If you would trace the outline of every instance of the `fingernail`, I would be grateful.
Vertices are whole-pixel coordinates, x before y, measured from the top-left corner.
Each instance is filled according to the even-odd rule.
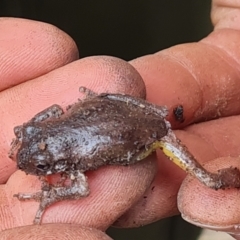
[[[225,232],[229,234],[235,238],[235,239],[240,240],[240,224],[228,225],[227,227],[226,225],[222,226],[217,226],[206,224],[205,224],[195,221],[187,216],[183,214],[181,215],[184,220],[194,225],[198,226],[202,228],[205,228],[217,231]]]

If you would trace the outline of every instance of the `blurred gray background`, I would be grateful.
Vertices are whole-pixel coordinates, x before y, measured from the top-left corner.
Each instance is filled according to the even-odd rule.
[[[210,9],[211,1],[207,0],[196,1],[188,0],[137,0],[133,1],[125,0],[118,1],[106,0],[97,1],[89,0],[85,1],[81,0],[50,0],[0,0],[0,16],[15,17],[19,17],[42,21],[50,23],[58,27],[69,34],[76,42],[80,51],[80,57],[95,55],[110,55],[122,58],[126,60],[130,60],[140,56],[158,51],[176,44],[188,42],[197,41],[204,37],[213,29],[210,20]],[[165,219],[141,228],[133,229],[118,229],[110,228],[107,232],[115,240],[135,239],[162,240],[195,240],[200,233],[200,229],[185,222],[178,216]]]

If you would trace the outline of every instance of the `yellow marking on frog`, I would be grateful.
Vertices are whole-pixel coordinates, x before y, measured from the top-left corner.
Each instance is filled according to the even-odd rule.
[[[159,144],[160,147],[164,154],[173,162],[178,166],[185,171],[187,170],[186,162],[185,164],[182,159],[181,160],[176,151],[176,154],[174,150],[174,148],[177,152],[179,150],[173,147],[175,146],[171,146],[171,149],[169,149],[169,145],[168,145],[164,142],[160,141]]]
[[[174,146],[171,146],[171,147],[165,142],[161,141],[157,141],[153,143],[148,149],[138,156],[138,159],[139,161],[146,158],[147,157],[158,148],[161,149],[164,154],[175,164],[185,171],[187,170],[186,164],[183,161],[174,151]],[[175,150],[177,150],[176,148]]]
[[[144,159],[150,155],[150,154],[156,150],[156,149],[161,148],[160,143],[161,142],[157,141],[155,142],[148,147],[148,149],[145,149],[145,151],[138,155],[138,159],[137,160],[139,161]]]

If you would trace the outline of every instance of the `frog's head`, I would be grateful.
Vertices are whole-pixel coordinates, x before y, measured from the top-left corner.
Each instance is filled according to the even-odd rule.
[[[18,168],[24,171],[28,174],[36,175],[39,176],[43,176],[61,172],[66,171],[67,167],[67,161],[64,157],[61,151],[61,147],[58,142],[56,138],[51,136],[43,138],[42,130],[43,129],[31,126],[27,126],[21,133],[22,138],[20,144],[19,150],[17,151],[16,158]]]
[[[28,174],[38,175],[39,176],[52,174],[52,171],[50,161],[50,157],[48,153],[49,152],[45,152],[39,153],[37,144],[31,144],[31,146],[28,145],[26,148],[23,143],[22,145],[17,153],[16,157],[17,161],[17,167],[22,170],[26,172]]]

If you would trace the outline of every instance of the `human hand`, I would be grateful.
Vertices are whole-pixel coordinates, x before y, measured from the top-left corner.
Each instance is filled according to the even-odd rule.
[[[139,75],[128,65],[122,61],[111,58],[88,58],[67,64],[77,59],[76,49],[73,43],[62,33],[45,33],[43,24],[38,23],[41,40],[51,38],[46,42],[31,39],[32,52],[19,51],[22,47],[18,36],[11,46],[20,46],[12,56],[1,55],[4,61],[15,58],[8,67],[1,87],[8,90],[1,93],[2,115],[2,165],[1,171],[2,183],[14,172],[14,164],[6,157],[10,141],[13,136],[12,127],[30,119],[37,112],[54,103],[65,106],[75,101],[79,97],[77,92],[78,86],[83,85],[98,92],[124,92],[134,95],[144,96],[144,88]],[[143,77],[147,87],[147,96],[148,100],[162,105],[175,106],[180,103],[184,106],[185,126],[197,121],[201,121],[205,118],[210,119],[217,116],[229,116],[239,114],[237,107],[238,99],[237,63],[232,60],[237,58],[237,45],[238,35],[237,31],[221,29],[214,33],[200,43],[177,46],[153,55],[144,57],[130,62],[136,67]],[[128,209],[138,200],[139,202],[117,221],[115,225],[124,226],[136,226],[169,216],[177,213],[177,192],[185,174],[166,159],[158,152],[159,171],[157,177],[150,187],[149,186],[154,175],[154,166],[150,160],[129,168],[119,167],[106,167],[89,174],[91,194],[88,198],[80,200],[78,204],[72,201],[65,201],[50,207],[44,216],[43,222],[69,222],[104,230]],[[236,156],[240,154],[236,143],[238,139],[237,128],[238,117],[230,117],[190,126],[182,131],[177,131],[178,135],[191,151],[201,162],[205,162],[229,155]],[[187,179],[181,189],[179,200],[180,209],[188,219],[196,219],[194,214],[201,214],[196,217],[203,224],[209,223],[207,214],[212,213],[217,206],[218,214],[226,214],[229,226],[236,216],[238,190],[217,191],[209,190],[194,180]],[[11,197],[18,192],[35,191],[39,189],[38,180],[34,177],[27,176],[18,170],[11,176],[6,185],[1,185],[0,192],[2,199],[0,209],[1,214],[0,225],[4,229],[31,224],[38,205],[32,202],[21,203]],[[22,236],[31,233],[33,228],[36,234],[58,234],[65,231],[70,226],[55,225],[51,228],[44,224],[40,227],[30,226],[22,227]],[[212,163],[214,170],[229,166],[238,166],[236,158],[229,160],[225,158]],[[60,56],[49,51],[63,49],[59,46],[52,45],[52,41],[65,46],[66,52]],[[199,196],[204,196],[205,203],[215,200],[209,207],[208,212],[204,212],[204,200]],[[28,33],[31,28],[21,25],[22,40],[26,40],[23,29]],[[20,229],[10,229],[5,234],[20,234]],[[11,112],[14,116],[13,120],[6,111],[7,104],[11,104]],[[98,239],[100,231],[92,230],[92,239]],[[224,211],[219,212],[219,202],[224,199]],[[193,193],[198,193],[195,199],[189,203],[189,194],[193,197]],[[214,224],[223,218],[212,215]],[[15,56],[22,56],[18,67],[13,68],[19,60]],[[11,88],[10,86],[18,84],[17,80],[26,82]],[[227,226],[225,222],[218,222],[217,226]],[[224,130],[225,141],[219,138]],[[228,202],[232,204],[230,209],[226,207]],[[212,47],[212,43],[223,48]],[[226,55],[226,48],[232,55]],[[134,90],[130,84],[139,87]],[[27,109],[23,106],[23,102],[27,104]],[[22,57],[23,52],[29,57]],[[141,198],[147,188],[145,197]],[[23,76],[15,75],[23,72]],[[181,127],[174,122],[176,128]],[[234,209],[234,214],[228,212]],[[85,233],[85,228],[79,233]],[[199,83],[194,82],[195,78]]]
[[[212,171],[232,166],[240,168],[239,159],[240,149],[238,145],[240,138],[239,132],[240,128],[239,119],[239,96],[240,92],[239,71],[239,40],[240,36],[239,27],[240,15],[238,2],[228,0],[222,1],[214,0],[211,15],[214,26],[214,31],[200,42],[175,46],[150,56],[146,56],[132,61],[132,65],[139,71],[145,82],[147,89],[147,99],[158,104],[166,104],[171,107],[178,103],[184,105],[185,125],[184,131],[176,131],[176,133],[198,160],[202,163],[206,163],[206,168]],[[177,198],[178,189],[184,176],[179,176],[180,172],[176,167],[161,159],[159,163],[159,173],[155,181],[155,193],[148,196],[148,202],[140,212],[141,201],[123,217],[123,221],[145,215],[157,219],[169,216],[170,213],[175,214],[176,210],[176,203],[178,199],[178,207],[184,219],[199,226],[232,233],[235,238],[239,239],[239,199],[240,194],[239,190],[234,189],[215,191],[207,188],[191,177],[187,177],[181,187]],[[203,121],[218,118],[218,120],[203,122]],[[194,126],[193,122],[202,122]]]

